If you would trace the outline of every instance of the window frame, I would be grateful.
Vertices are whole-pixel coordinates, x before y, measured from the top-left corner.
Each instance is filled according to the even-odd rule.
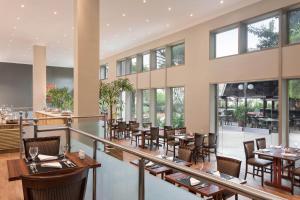
[[[183,41],[181,42],[180,42],[170,45],[171,56],[170,57],[170,66],[172,67],[176,66],[185,65],[185,54],[186,56],[185,52],[186,50],[185,46],[185,42]],[[173,59],[173,48],[177,46],[181,46],[179,45],[183,45],[183,63],[176,65],[174,64]]]
[[[159,70],[162,69],[167,68],[167,54],[166,56],[167,50],[167,46],[164,46],[154,49],[155,61],[155,70]],[[157,61],[157,53],[160,49],[161,50],[164,49],[165,51],[165,59],[163,67],[158,68]],[[151,56],[150,58],[150,64],[151,62]],[[151,70],[151,65],[150,68]]]
[[[108,64],[104,64],[100,65],[100,80],[107,80],[108,78]],[[104,68],[104,78],[101,77],[103,68]]]
[[[295,45],[300,44],[300,40],[296,42],[291,43],[290,40],[290,22],[289,24],[290,20],[289,21],[290,17],[290,13],[293,12],[300,12],[300,6],[296,6],[298,7],[292,7],[291,9],[287,10],[286,15],[286,45]]]
[[[141,72],[149,72],[151,69],[151,52],[149,51],[142,53],[142,61]],[[149,65],[148,70],[144,70],[144,55],[149,55]]]

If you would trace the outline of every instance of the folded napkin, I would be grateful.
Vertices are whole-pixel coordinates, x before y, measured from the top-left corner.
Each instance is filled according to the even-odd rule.
[[[274,148],[282,148],[282,146],[274,146]]]
[[[53,162],[49,163],[45,163],[41,164],[41,167],[54,168],[62,168],[62,165],[58,162]]]
[[[213,175],[220,177],[221,176],[219,171],[215,171],[214,173],[213,171]]]
[[[52,156],[40,154],[39,153],[38,157],[40,161],[44,161],[55,160],[59,158],[56,156]]]
[[[190,178],[190,182],[191,186],[194,186],[200,184],[200,181],[194,178]]]
[[[282,157],[283,156],[296,157],[297,155],[298,154],[288,153],[281,153]]]
[[[262,152],[270,152],[270,149],[261,149]]]
[[[170,161],[173,161],[174,158],[172,157],[167,157],[166,159]]]
[[[234,183],[241,184],[243,181],[244,183],[244,181],[237,178],[232,178],[234,179],[230,179],[229,181]]]
[[[155,164],[151,161],[150,161],[144,166],[149,167],[154,165]]]

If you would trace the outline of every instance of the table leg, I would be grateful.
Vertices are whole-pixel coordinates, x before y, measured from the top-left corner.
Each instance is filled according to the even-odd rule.
[[[145,132],[142,132],[141,139],[142,140],[141,143],[140,147],[143,148],[145,148]]]

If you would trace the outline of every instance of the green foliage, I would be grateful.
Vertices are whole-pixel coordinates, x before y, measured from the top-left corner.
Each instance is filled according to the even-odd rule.
[[[108,108],[110,108],[119,103],[120,103],[120,96],[123,91],[128,92],[134,91],[133,86],[128,79],[119,79],[109,83],[100,83],[99,92],[99,101],[100,109],[106,109],[101,111],[107,111]],[[112,110],[109,111],[112,113]]]
[[[245,118],[248,111],[249,113],[249,108],[247,108],[243,105],[239,105],[236,109],[233,114],[235,119],[239,122],[241,122],[245,121]]]
[[[300,99],[300,80],[290,80],[288,84],[289,86],[288,88],[289,98],[294,99]]]
[[[175,113],[173,114],[172,123],[174,128],[179,128],[184,127],[184,116],[183,114]]]
[[[67,90],[69,89],[65,87],[63,88],[54,88],[49,90],[47,94],[47,95],[49,98],[50,102],[53,107],[58,108],[62,110],[72,110],[73,104],[73,99],[72,94]]]
[[[269,22],[269,26],[268,27],[266,26],[256,27],[251,25],[248,27],[248,31],[253,34],[257,36],[259,40],[259,43],[257,44],[257,48],[262,49],[267,48],[274,47],[278,45],[279,34],[276,30],[275,32],[275,19],[274,19]]]
[[[289,42],[291,43],[300,42],[300,11],[298,10],[294,10],[296,11],[291,11],[289,15]]]

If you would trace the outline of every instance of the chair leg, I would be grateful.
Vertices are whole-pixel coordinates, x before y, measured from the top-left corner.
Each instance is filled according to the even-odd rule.
[[[253,174],[252,174],[254,179],[255,175],[255,171],[256,169],[258,173],[258,171],[254,165],[253,167]]]
[[[167,144],[166,152],[166,156],[168,153],[168,146],[170,145]]]
[[[173,158],[175,158],[175,144],[173,147]]]
[[[238,194],[235,194],[235,200],[238,200]]]
[[[261,169],[261,185],[263,188],[264,184],[264,170],[265,170],[263,166]]]
[[[295,177],[292,173],[291,187],[291,194],[294,195],[294,186],[295,178],[294,180]]]
[[[248,171],[248,164],[246,162],[245,173],[244,179],[246,180]]]

